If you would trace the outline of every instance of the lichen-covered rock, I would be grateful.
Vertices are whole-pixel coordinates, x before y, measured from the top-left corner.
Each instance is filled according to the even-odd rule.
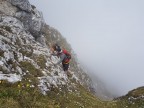
[[[16,6],[22,10],[27,12],[31,12],[31,6],[28,0],[8,0],[11,4],[12,2],[12,5]]]

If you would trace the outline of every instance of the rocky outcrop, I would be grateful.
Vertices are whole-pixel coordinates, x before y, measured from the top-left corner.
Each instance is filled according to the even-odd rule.
[[[0,15],[1,13],[0,17],[3,13],[3,15],[7,15],[15,17],[23,23],[25,30],[30,32],[33,36],[33,37],[37,38],[41,36],[41,32],[44,27],[45,23],[45,21],[44,21],[42,13],[37,10],[34,6],[31,6],[28,0],[3,0],[5,1],[0,1]]]
[[[28,13],[24,11],[21,11],[17,12],[15,16],[22,21],[26,30],[27,30],[36,38],[41,36],[41,32],[45,23],[43,17],[42,13],[40,12],[35,8],[30,12],[32,13]]]
[[[28,0],[8,0],[11,4],[17,7],[23,11],[30,12],[31,12],[31,6]]]
[[[11,4],[12,3],[5,1],[7,0],[0,0],[0,14],[10,15],[10,16],[14,16],[17,10],[17,8]],[[1,16],[2,15],[0,15],[0,16]]]

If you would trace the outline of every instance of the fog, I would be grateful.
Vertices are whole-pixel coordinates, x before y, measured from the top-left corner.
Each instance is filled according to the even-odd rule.
[[[144,85],[144,5],[143,7],[144,1],[142,0],[83,0],[29,0],[32,4],[36,5],[37,8],[43,12],[44,18],[47,23],[60,31],[62,35],[66,38],[73,48],[82,64],[86,66],[91,69],[90,73],[99,77],[110,89],[112,93],[115,92],[119,95],[125,95],[128,91]]]

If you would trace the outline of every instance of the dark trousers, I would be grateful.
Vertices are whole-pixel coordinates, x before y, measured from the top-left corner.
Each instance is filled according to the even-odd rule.
[[[69,62],[68,64],[62,63],[63,69],[64,71],[68,71],[69,66]]]

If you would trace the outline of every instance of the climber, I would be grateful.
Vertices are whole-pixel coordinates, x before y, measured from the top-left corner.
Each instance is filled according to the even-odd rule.
[[[61,59],[56,63],[54,64],[55,66],[61,63],[62,63],[63,69],[67,74],[68,76],[68,72],[69,64],[71,58],[71,54],[66,50],[62,50],[58,44],[54,44],[51,49],[52,53],[51,55],[59,57]]]

